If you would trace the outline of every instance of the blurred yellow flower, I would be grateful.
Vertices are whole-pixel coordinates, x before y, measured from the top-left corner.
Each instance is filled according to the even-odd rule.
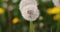
[[[56,14],[58,15],[55,15],[53,19],[56,20],[60,20],[60,15]]]
[[[57,14],[52,18],[55,20],[60,20],[60,8],[59,7],[55,7],[53,8],[49,8],[47,11],[48,14]]]
[[[48,8],[47,11],[48,14],[53,14],[51,12],[52,8]]]
[[[0,14],[3,14],[4,13],[4,9],[2,8],[0,8]]]
[[[47,11],[48,14],[58,14],[60,12],[60,8],[59,7],[55,7],[53,8],[49,8]]]
[[[12,20],[14,25],[15,24],[16,24],[20,21],[19,18],[15,17],[17,18],[15,18]]]

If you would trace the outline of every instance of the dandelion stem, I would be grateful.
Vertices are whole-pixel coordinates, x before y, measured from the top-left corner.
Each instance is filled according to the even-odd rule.
[[[56,32],[60,32],[60,17],[59,19],[57,23],[57,27]],[[60,12],[59,15],[60,16]]]
[[[57,28],[56,32],[60,32],[60,22],[59,20],[57,24]]]
[[[52,32],[52,26],[51,28],[51,32]]]
[[[34,26],[33,28],[33,22],[31,20],[30,22],[30,32],[34,32],[33,31]]]
[[[11,0],[8,1],[7,9],[8,21],[8,32],[12,32],[12,23],[11,18],[11,14],[9,10],[9,5],[11,4]]]

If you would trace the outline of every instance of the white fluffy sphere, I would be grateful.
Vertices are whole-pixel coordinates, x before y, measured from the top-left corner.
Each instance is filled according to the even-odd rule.
[[[31,21],[35,21],[39,16],[39,11],[37,7],[33,5],[29,5],[25,7],[24,7],[21,12],[22,15],[25,20]]]
[[[37,5],[38,5],[36,0],[21,0],[21,3],[19,4],[19,8],[24,19],[30,21],[35,21],[39,16],[39,11],[37,7]]]
[[[52,2],[53,2],[55,6],[60,7],[60,0],[52,0]]]

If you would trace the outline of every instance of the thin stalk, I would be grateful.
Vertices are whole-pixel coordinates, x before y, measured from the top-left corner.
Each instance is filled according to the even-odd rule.
[[[57,23],[57,27],[56,32],[60,32],[60,16],[59,18],[59,19]],[[59,17],[60,15],[60,13],[58,13]]]
[[[8,3],[7,9],[8,21],[8,32],[12,32],[12,23],[11,18],[11,14],[9,10],[9,5],[11,4],[11,0],[9,0]]]
[[[51,28],[51,32],[52,32],[52,26]]]
[[[33,22],[31,20],[30,22],[30,32],[34,32],[33,31],[34,26],[33,28]]]

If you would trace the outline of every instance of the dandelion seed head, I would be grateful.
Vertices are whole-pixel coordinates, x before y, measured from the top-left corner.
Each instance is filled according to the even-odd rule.
[[[21,12],[24,19],[28,20],[29,21],[35,21],[39,16],[39,11],[37,7],[33,5],[29,5],[25,7],[24,7]]]
[[[36,0],[21,0],[20,5],[19,3],[19,8],[24,19],[30,21],[35,21],[39,16],[39,11],[37,7],[38,4]]]

